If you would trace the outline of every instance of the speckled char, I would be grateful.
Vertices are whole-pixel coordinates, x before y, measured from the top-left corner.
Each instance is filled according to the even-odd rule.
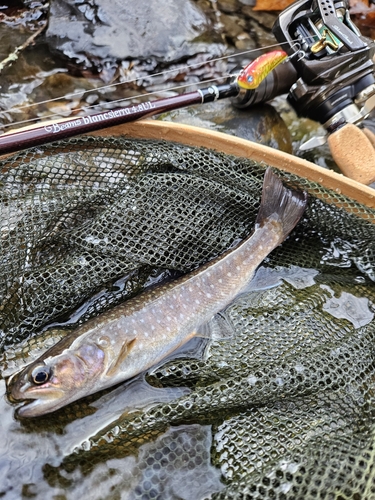
[[[269,220],[240,245],[207,265],[173,283],[167,284],[137,297],[99,318],[96,318],[87,324],[86,332],[74,341],[70,349],[75,350],[86,341],[94,342],[106,350],[108,371],[111,377],[129,378],[159,361],[195,335],[199,327],[207,322],[218,312],[231,303],[238,294],[242,292],[251,279],[257,267],[264,259],[283,239],[282,226],[273,220]],[[118,345],[123,344],[126,337],[133,344],[123,358],[119,359]]]
[[[177,280],[146,292],[89,321],[57,344],[36,361],[10,380],[10,391],[14,400],[32,398],[36,401],[19,409],[21,416],[34,416],[54,410],[70,402],[134,376],[155,364],[199,332],[199,328],[209,322],[213,316],[232,302],[246,287],[258,266],[271,251],[283,241],[301,217],[306,204],[306,194],[286,189],[269,168],[265,173],[261,204],[254,233],[237,246],[191,273]],[[32,384],[40,368],[42,376],[47,372],[49,377],[45,384]]]

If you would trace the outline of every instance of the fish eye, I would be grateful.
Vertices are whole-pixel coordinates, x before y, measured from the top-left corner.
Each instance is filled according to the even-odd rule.
[[[249,75],[247,79],[249,81],[247,82],[252,82],[253,80],[253,76],[251,75]]]
[[[31,378],[34,383],[38,385],[40,385],[48,381],[51,375],[51,368],[45,365],[40,365],[36,367],[35,367],[31,374]]]

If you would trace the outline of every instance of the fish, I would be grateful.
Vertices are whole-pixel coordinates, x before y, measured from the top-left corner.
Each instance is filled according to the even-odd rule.
[[[156,365],[194,336],[208,337],[219,328],[225,329],[225,317],[222,313],[239,295],[245,292],[258,267],[274,248],[282,243],[300,219],[305,209],[307,201],[307,193],[286,188],[270,167],[265,172],[260,205],[252,234],[207,263],[173,281],[159,285],[140,294],[87,321],[58,342],[36,360],[11,376],[6,380],[8,398],[11,403],[21,403],[15,411],[19,417],[34,417],[55,411],[72,402],[132,378]]]
[[[237,77],[237,83],[239,87],[248,90],[256,89],[260,84],[275,67],[288,58],[287,54],[281,50],[275,50],[260,56],[253,61],[242,70]]]

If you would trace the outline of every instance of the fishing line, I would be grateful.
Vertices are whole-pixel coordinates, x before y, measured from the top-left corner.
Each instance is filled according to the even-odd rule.
[[[177,86],[166,89],[145,93],[129,97],[119,99],[108,102],[99,103],[95,104],[72,109],[69,117],[65,117],[68,119],[72,119],[72,114],[80,111],[84,111],[95,108],[99,107],[106,108],[106,106],[111,106],[116,103],[126,102],[128,101],[131,105],[131,101],[144,97],[155,95],[159,95],[167,91],[169,92],[184,89],[191,87],[195,85],[201,85],[218,81],[234,75],[227,73],[219,77],[207,80],[202,81],[197,83],[191,83]],[[1,128],[7,128],[12,127],[16,125],[24,125],[29,123],[38,122],[42,117],[36,117],[25,120],[14,122],[7,124],[1,125]],[[56,117],[61,118],[61,113],[55,113],[50,115],[44,116],[42,118],[43,120]]]
[[[8,110],[0,110],[0,115],[12,112],[16,112],[35,106],[45,104],[64,99],[72,99],[73,97],[92,92],[97,92],[124,85],[139,82],[137,81],[150,79],[162,76],[195,68],[208,64],[235,57],[246,55],[263,50],[268,50],[285,44],[289,42],[283,42],[281,43],[277,43],[266,46],[219,57],[205,61],[192,64],[144,76],[140,76],[136,78],[122,82],[113,83],[92,89],[70,93],[64,95],[49,99],[28,104],[19,107],[15,107]],[[13,124],[23,123],[25,122],[16,122]],[[292,40],[293,42],[298,41],[298,39]]]

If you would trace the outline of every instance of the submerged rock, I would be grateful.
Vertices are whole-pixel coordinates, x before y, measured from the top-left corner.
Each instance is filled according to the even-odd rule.
[[[220,55],[224,49],[221,40],[215,32],[215,18],[210,19],[198,5],[190,0],[179,2],[172,0],[139,0],[135,2],[131,0],[55,0],[51,2],[49,25],[47,33],[48,42],[52,48],[81,63],[91,65],[93,60],[112,60],[157,58],[165,62],[175,61],[209,50],[212,55]]]

